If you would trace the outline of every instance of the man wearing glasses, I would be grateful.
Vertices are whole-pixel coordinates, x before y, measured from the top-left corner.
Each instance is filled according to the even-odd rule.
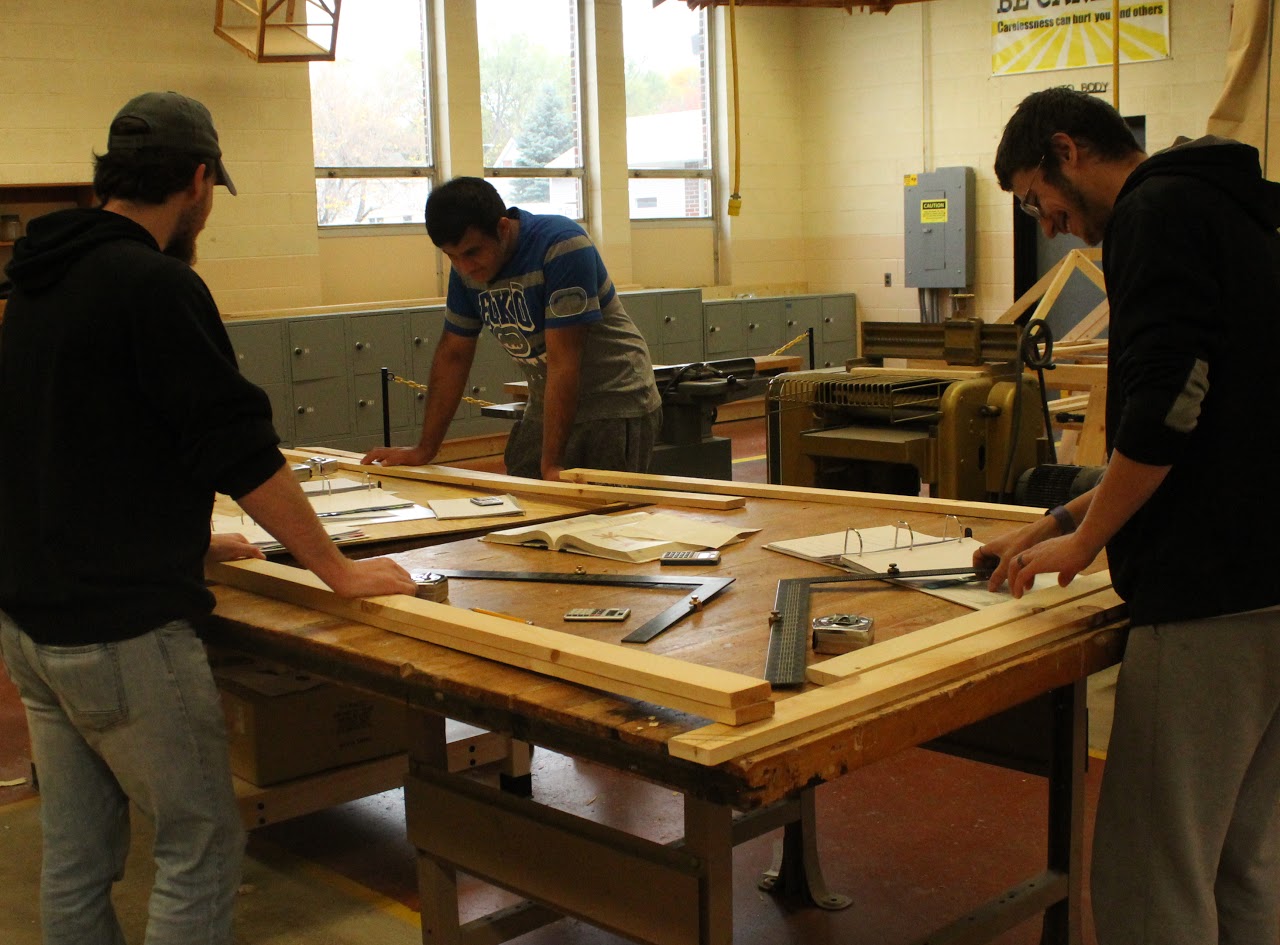
[[[1004,130],[994,163],[997,178],[1049,237],[1068,232],[1092,244],[1101,242],[1111,316],[1106,421],[1109,469],[1098,487],[1031,525],[996,540],[979,551],[1002,559],[990,583],[1022,596],[1038,573],[1055,574],[1064,585],[1106,549],[1115,589],[1127,601],[1132,627],[1118,685],[1115,717],[1097,815],[1092,873],[1093,904],[1099,945],[1273,943],[1280,939],[1280,666],[1280,504],[1258,492],[1259,479],[1270,476],[1280,423],[1274,404],[1274,359],[1280,348],[1280,185],[1263,180],[1255,148],[1216,137],[1185,141],[1148,158],[1119,114],[1101,100],[1067,89],[1049,89],[1025,98]]]

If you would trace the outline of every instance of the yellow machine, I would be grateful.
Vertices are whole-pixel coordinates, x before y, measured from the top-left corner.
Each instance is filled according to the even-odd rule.
[[[917,495],[923,481],[933,497],[971,500],[1010,500],[1019,474],[1039,462],[1039,440],[1044,436],[1039,381],[1020,369],[1021,328],[1015,325],[990,325],[975,319],[955,319],[941,324],[867,323],[862,326],[862,357],[841,368],[780,374],[769,386],[767,396],[769,480],[776,483]],[[884,367],[884,358],[941,361],[937,366]]]

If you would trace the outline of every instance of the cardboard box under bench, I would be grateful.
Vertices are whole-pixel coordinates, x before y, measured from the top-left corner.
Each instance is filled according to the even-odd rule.
[[[257,786],[267,786],[329,769],[399,753],[405,750],[406,707],[401,703],[331,682],[292,668],[232,652],[210,650],[210,660],[223,703],[228,732],[232,774]]]

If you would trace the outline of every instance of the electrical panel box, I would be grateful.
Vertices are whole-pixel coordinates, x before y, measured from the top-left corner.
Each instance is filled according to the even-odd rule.
[[[932,172],[906,175],[904,179],[905,265],[905,285],[916,288],[964,288],[973,284],[975,267],[975,177],[973,167],[941,167]]]

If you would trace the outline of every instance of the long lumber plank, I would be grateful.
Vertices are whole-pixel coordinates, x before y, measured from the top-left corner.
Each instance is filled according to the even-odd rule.
[[[1095,338],[1109,323],[1109,299],[1104,298],[1097,306],[1063,336],[1060,342],[1069,343],[1082,339]]]
[[[765,680],[580,637],[560,631],[522,624],[403,595],[394,595],[353,600],[338,597],[310,572],[266,561],[246,560],[212,565],[207,571],[214,581],[445,646],[587,685],[734,724],[771,713],[770,686]]]
[[[714,724],[674,737],[667,742],[670,755],[710,766],[721,763],[790,738],[805,735],[826,726],[842,723],[906,698],[923,695],[934,689],[1082,631],[1110,623],[1122,613],[1124,605],[1112,589],[1106,589],[1053,609],[958,640],[908,660],[895,663],[778,701],[773,718],[735,728]]]
[[[1050,376],[1045,377],[1047,389],[1071,390],[1075,391],[1091,389],[1097,385],[1106,383],[1108,368],[1106,364],[1073,364],[1068,363],[1056,365]]]
[[[773,714],[774,704],[767,699],[738,706],[725,706],[703,702],[672,692],[662,692],[655,697],[655,689],[616,678],[604,679],[597,674],[577,669],[564,663],[543,660],[507,649],[485,645],[467,637],[454,637],[434,631],[424,631],[418,626],[383,617],[379,625],[390,631],[440,645],[448,645],[452,648],[519,668],[623,696],[653,703],[710,719],[731,726],[735,726],[767,718]]]
[[[865,506],[883,509],[972,516],[1011,521],[1037,521],[1043,516],[1043,510],[1024,506],[827,489],[813,487],[739,482],[666,475],[646,474],[581,468],[563,470],[562,477],[573,482],[616,483],[643,488],[673,487],[690,492],[716,493],[725,491],[737,496],[798,500],[849,506]]]
[[[826,685],[877,668],[901,661],[964,638],[1073,602],[1111,586],[1109,571],[1080,576],[1065,588],[1055,585],[1034,590],[1019,599],[992,605],[931,626],[814,664],[807,669],[806,678],[811,682]]]
[[[603,486],[580,485],[575,483],[524,478],[436,465],[371,467],[359,464],[360,454],[323,447],[307,447],[296,451],[306,455],[324,455],[336,458],[340,469],[361,473],[375,473],[380,476],[502,490],[567,499],[611,502],[622,501],[716,510],[729,510],[743,507],[746,501],[741,494],[709,496],[690,492],[664,492]]]

